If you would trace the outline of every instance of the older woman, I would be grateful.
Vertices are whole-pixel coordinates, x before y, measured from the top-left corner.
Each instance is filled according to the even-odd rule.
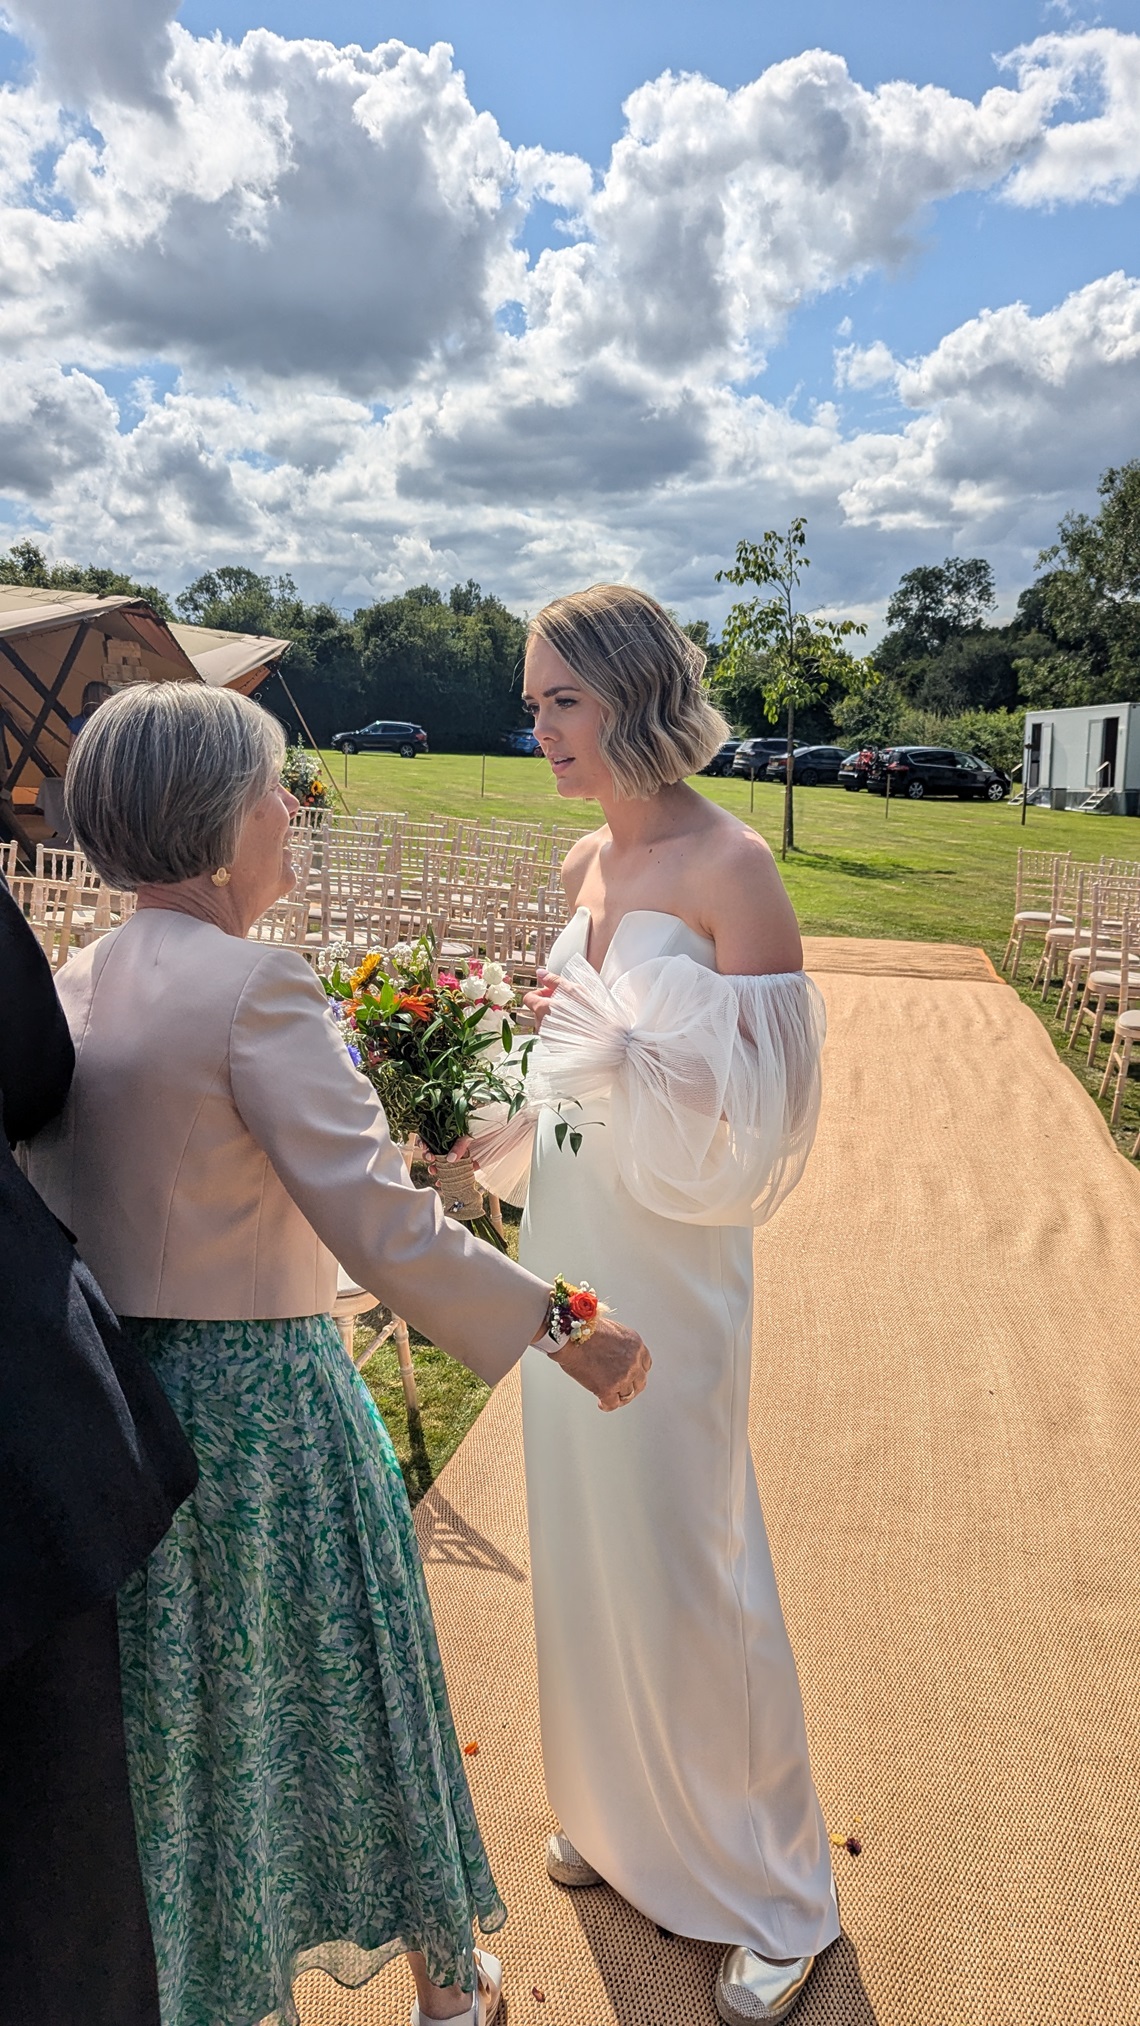
[[[60,990],[78,1052],[71,1098],[59,1122],[36,1142],[36,1185],[73,1231],[128,1331],[145,1350],[198,1453],[202,1481],[161,1547],[120,1598],[124,1693],[134,1801],[159,1968],[164,2026],[250,2026],[275,2010],[292,2021],[291,1979],[313,1965],[354,1986],[407,1950],[419,1992],[415,2016],[485,2026],[498,2004],[498,1964],[472,1950],[471,1918],[492,1931],[505,1919],[482,1848],[456,1743],[402,1480],[383,1426],[329,1319],[337,1261],[491,1383],[538,1343],[609,1409],[641,1389],[649,1359],[635,1333],[605,1322],[586,1343],[559,1345],[549,1286],[444,1219],[434,1193],[411,1189],[371,1088],[350,1065],[317,983],[297,954],[244,940],[258,913],[293,884],[287,834],[295,800],[280,787],[281,742],[275,721],[239,695],[174,684],[132,688],[104,705],[77,739],[68,773],[68,811],[81,846],[109,881],[139,890],[135,917],[64,967]]]

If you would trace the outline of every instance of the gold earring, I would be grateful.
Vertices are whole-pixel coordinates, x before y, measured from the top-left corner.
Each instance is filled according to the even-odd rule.
[[[211,875],[212,883],[219,887],[223,887],[229,883],[231,875],[229,868],[223,865],[215,870]]]

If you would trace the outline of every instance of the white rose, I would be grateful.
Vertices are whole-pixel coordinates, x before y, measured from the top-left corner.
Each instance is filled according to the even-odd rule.
[[[486,994],[487,1000],[490,1005],[497,1008],[503,1008],[513,1003],[514,995],[510,987],[503,983],[497,983],[491,985]]]
[[[462,996],[468,1004],[474,1005],[482,1002],[485,996],[486,989],[484,979],[473,976],[468,976],[461,981],[460,990]]]
[[[484,964],[483,969],[484,982],[489,989],[502,986],[506,975],[504,967],[497,962],[489,961]],[[504,1003],[499,1000],[493,1003]]]

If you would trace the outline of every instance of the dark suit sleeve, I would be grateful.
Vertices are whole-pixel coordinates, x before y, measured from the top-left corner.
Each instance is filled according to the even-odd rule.
[[[74,1050],[46,957],[0,875],[0,1090],[5,1135],[10,1143],[30,1138],[61,1110],[68,1092],[74,1067]]]

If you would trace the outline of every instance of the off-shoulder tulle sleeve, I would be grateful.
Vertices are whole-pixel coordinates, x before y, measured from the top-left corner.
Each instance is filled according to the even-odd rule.
[[[756,1225],[767,1220],[798,1181],[814,1138],[820,1102],[820,1055],[825,1029],[824,1002],[803,972],[724,977],[681,955],[645,962],[609,985],[577,954],[566,963],[527,1076],[530,1104],[610,1096],[611,1152],[633,1199],[660,1216],[695,1224]]]

